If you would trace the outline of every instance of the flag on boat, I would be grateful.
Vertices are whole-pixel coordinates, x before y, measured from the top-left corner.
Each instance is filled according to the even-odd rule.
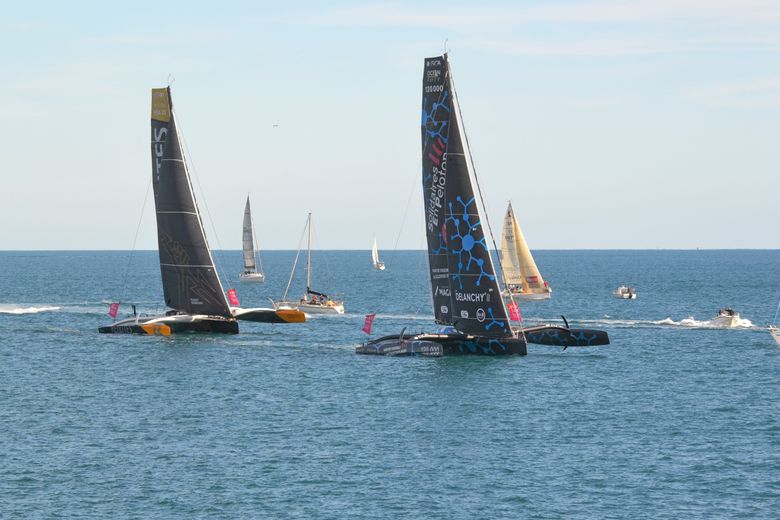
[[[376,316],[376,313],[373,313],[365,315],[365,319],[362,331],[370,335],[372,327],[372,324]]]
[[[114,319],[116,319],[116,318],[118,314],[119,303],[117,302],[113,302],[115,303],[110,303],[109,308],[108,315]]]
[[[510,302],[507,306],[509,313],[510,320],[519,322],[522,321],[522,317],[519,308],[518,304],[515,302]]]
[[[227,292],[228,297],[230,305],[237,307],[240,305],[238,299],[236,290],[234,288],[230,288]]]

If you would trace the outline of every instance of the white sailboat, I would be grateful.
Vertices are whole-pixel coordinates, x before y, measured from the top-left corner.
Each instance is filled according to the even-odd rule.
[[[343,301],[332,299],[326,294],[311,289],[311,274],[312,270],[311,253],[312,230],[311,211],[308,215],[306,227],[308,232],[307,251],[307,264],[306,291],[303,297],[297,302],[287,300],[287,295],[294,275],[298,257],[297,254],[292,270],[282,301],[275,302],[275,306],[280,307],[284,306],[297,309],[306,313],[313,314],[344,314],[344,308]]]
[[[249,196],[247,196],[243,221],[242,238],[242,242],[244,270],[239,276],[240,281],[245,282],[250,282],[263,283],[265,278],[263,268],[255,249],[255,237],[253,224],[252,220]]]
[[[547,299],[551,298],[552,289],[542,277],[528,246],[515,216],[514,217],[511,201],[508,206],[504,221],[502,237],[501,263],[505,275],[507,286],[506,292],[519,299],[528,301]]]
[[[373,240],[372,251],[372,262],[375,269],[380,270],[385,270],[385,264],[379,258],[378,248],[375,236]]]
[[[777,323],[778,315],[780,312],[780,303],[779,303],[772,323],[770,326],[770,332],[773,338],[780,348],[780,328]]]

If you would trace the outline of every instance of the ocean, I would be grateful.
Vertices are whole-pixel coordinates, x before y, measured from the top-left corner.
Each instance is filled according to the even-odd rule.
[[[527,357],[387,358],[355,355],[365,313],[377,312],[373,335],[433,329],[425,254],[421,251],[383,252],[388,271],[372,270],[369,251],[314,251],[313,289],[344,296],[347,315],[315,317],[304,324],[279,325],[243,323],[237,336],[147,337],[97,334],[97,327],[109,323],[107,302],[121,300],[120,318],[134,302],[142,313],[163,310],[157,252],[0,252],[0,518],[373,518],[491,519],[502,518],[776,518],[780,509],[780,351],[766,331],[780,297],[780,250],[689,251],[537,251],[536,261],[553,288],[553,300],[522,305],[524,323],[559,322],[562,314],[573,324],[608,330],[610,346],[564,349],[530,344]],[[295,252],[265,251],[266,284],[240,284],[241,257],[238,251],[215,252],[225,288],[236,287],[242,306],[265,306],[284,292]],[[742,313],[741,328],[717,329],[709,320],[727,305]],[[638,300],[616,300],[610,293],[622,283],[636,287]],[[289,295],[299,297],[305,286],[300,268]]]

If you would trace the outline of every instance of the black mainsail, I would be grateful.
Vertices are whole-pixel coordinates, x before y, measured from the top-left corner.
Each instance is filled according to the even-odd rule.
[[[433,333],[405,334],[405,329],[399,334],[380,337],[357,347],[355,352],[362,354],[394,356],[493,355],[526,355],[528,342],[561,346],[595,346],[609,343],[608,335],[602,331],[545,325],[514,331],[510,326],[483,226],[472,177],[476,180],[472,168],[446,55],[425,59],[421,127],[423,192],[431,285],[435,319],[437,323],[450,326]]]
[[[423,191],[426,216],[426,229],[434,311],[437,323],[453,325],[456,329],[464,333],[490,337],[504,337],[512,335],[486,238],[470,174],[470,163],[466,148],[446,54],[440,57],[426,58],[423,81],[422,138]]]
[[[165,302],[170,308],[189,314],[200,314],[230,317],[231,313],[211,255],[194,195],[188,170],[176,127],[169,87],[152,90],[151,141],[152,165],[160,263]]]

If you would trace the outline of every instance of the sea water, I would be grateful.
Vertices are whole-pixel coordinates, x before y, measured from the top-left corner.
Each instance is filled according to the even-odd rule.
[[[0,252],[0,518],[463,518],[777,518],[780,507],[780,352],[766,330],[780,295],[780,251],[538,251],[535,258],[554,290],[552,300],[521,305],[525,324],[558,320],[564,314],[571,324],[608,330],[612,344],[578,350],[531,345],[526,357],[387,358],[355,355],[365,313],[377,312],[373,335],[433,330],[425,255],[421,251],[385,252],[386,272],[372,270],[369,251],[315,252],[312,289],[344,298],[347,315],[314,317],[302,325],[241,324],[240,336],[147,337],[97,334],[97,327],[109,323],[108,302],[121,300],[120,318],[136,303],[139,312],[163,311],[157,252]],[[225,288],[236,287],[242,306],[266,306],[283,295],[295,252],[265,252],[266,284],[239,283],[240,252],[215,252]],[[725,305],[738,310],[745,321],[736,329],[716,328],[709,320]],[[610,293],[622,283],[636,288],[638,300],[617,300]],[[300,271],[292,283],[289,297],[301,297],[305,282]]]

